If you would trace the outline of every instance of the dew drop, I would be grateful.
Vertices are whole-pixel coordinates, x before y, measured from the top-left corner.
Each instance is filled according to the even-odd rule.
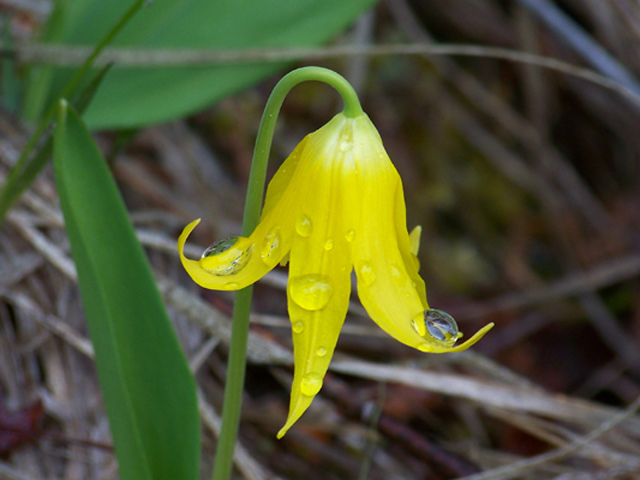
[[[240,287],[239,286],[237,283],[233,282],[229,282],[225,284],[225,288],[226,287],[231,290],[236,290]]]
[[[329,239],[325,241],[324,245],[324,249],[327,251],[328,251],[332,250],[334,246],[334,241],[331,239]]]
[[[291,297],[296,304],[307,310],[319,310],[326,306],[332,294],[332,288],[329,280],[327,276],[316,274],[312,274],[294,278],[289,281],[289,290]]]
[[[280,260],[281,239],[278,227],[274,227],[264,238],[261,250],[261,257],[264,263],[270,267],[274,267]]]
[[[358,278],[362,280],[365,286],[371,286],[378,276],[376,274],[368,262],[363,262],[359,269],[359,276]]]
[[[445,312],[439,310],[431,309],[424,312],[424,317],[427,333],[436,340],[452,345],[457,339],[461,337],[456,323],[452,316]]]
[[[315,373],[309,373],[304,376],[301,382],[300,388],[303,395],[309,396],[313,396],[317,394],[320,390],[323,382],[322,378],[319,374]]]
[[[327,352],[326,348],[322,347],[319,347],[316,351],[316,355],[319,357],[324,357],[327,353]]]
[[[215,242],[205,249],[201,257],[201,265],[203,269],[212,274],[218,276],[226,276],[233,275],[240,271],[246,265],[249,260],[251,252],[251,246],[245,250],[234,247],[240,238],[233,236]],[[212,258],[222,256],[218,259]]]
[[[218,255],[228,250],[236,244],[238,240],[238,236],[230,236],[212,243],[209,247],[206,248],[202,254],[201,258],[204,258]]]
[[[344,153],[348,151],[352,148],[352,142],[348,141],[342,141],[339,147],[340,151]]]
[[[346,232],[345,237],[347,241],[347,242],[351,242],[354,240],[356,232],[352,229],[351,229]]]
[[[293,324],[292,329],[294,333],[301,333],[304,329],[304,324],[300,321],[298,321]]]
[[[296,222],[296,229],[297,233],[303,237],[307,237],[311,234],[312,226],[311,220],[305,215],[301,214],[298,218]]]

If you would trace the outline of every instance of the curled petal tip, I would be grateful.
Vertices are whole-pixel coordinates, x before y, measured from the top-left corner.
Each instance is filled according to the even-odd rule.
[[[447,353],[458,352],[463,351],[469,348],[479,341],[485,334],[496,325],[492,322],[483,327],[470,338],[462,344],[456,346],[450,347],[442,347],[431,345],[426,345],[423,347],[417,347],[421,350],[426,352],[441,353]]]
[[[179,237],[177,244],[179,254],[182,265],[193,280],[202,287],[217,290],[238,290],[257,280],[264,273],[255,269],[245,269],[250,258],[251,246],[249,239],[242,237],[231,237],[215,243],[207,249],[199,260],[188,259],[184,254],[184,248],[188,237],[200,222],[200,219],[196,219],[187,225]]]

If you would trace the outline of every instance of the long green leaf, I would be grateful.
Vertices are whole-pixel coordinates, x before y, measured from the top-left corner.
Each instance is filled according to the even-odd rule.
[[[366,9],[375,4],[377,0],[156,0],[132,21],[111,45],[119,47],[237,49],[320,45],[341,31]],[[83,118],[92,129],[134,127],[168,120],[187,114],[248,87],[282,68],[283,64],[254,64],[175,68],[114,68]],[[122,12],[130,0],[75,0],[68,7],[64,33],[58,43],[70,45],[92,45]],[[69,76],[69,69],[57,68],[52,80],[50,102]],[[33,100],[28,110],[34,113]]]
[[[54,160],[55,176],[73,257],[77,267],[80,288],[95,354],[98,373],[123,480],[197,480],[199,471],[200,443],[200,429],[194,381],[163,304],[145,255],[135,235],[122,199],[103,158],[79,116],[63,101],[60,106],[54,144]]]

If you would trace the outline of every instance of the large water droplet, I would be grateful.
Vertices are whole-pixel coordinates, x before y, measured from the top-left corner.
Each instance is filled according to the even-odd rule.
[[[295,303],[306,310],[319,310],[326,306],[332,294],[332,288],[327,276],[315,274],[311,274],[290,279],[289,284],[289,290],[292,298]]]
[[[304,330],[304,326],[303,322],[299,321],[298,321],[294,323],[293,322],[292,329],[294,333],[300,333]]]
[[[317,394],[320,390],[323,382],[322,378],[319,374],[315,373],[309,373],[304,376],[301,382],[301,394],[308,396],[313,396]]]
[[[345,237],[347,241],[348,242],[352,242],[354,239],[356,234],[355,230],[351,229],[346,232]]]
[[[324,249],[327,251],[328,251],[332,250],[334,246],[334,241],[331,239],[329,239],[325,241],[324,245]]]
[[[228,250],[236,244],[238,240],[238,236],[230,236],[212,243],[209,247],[206,248],[202,254],[201,258],[204,258],[212,256],[218,255]]]
[[[279,229],[278,227],[274,227],[264,238],[261,250],[261,257],[265,264],[274,268],[280,259],[281,239]]]
[[[296,222],[296,229],[297,233],[303,237],[307,237],[311,234],[312,226],[311,220],[305,215],[301,214],[298,218]]]
[[[226,276],[233,275],[240,271],[246,265],[249,260],[251,252],[251,246],[245,250],[234,247],[238,241],[238,237],[232,236],[215,242],[205,249],[201,257],[201,265],[203,269],[212,274],[218,276]],[[219,263],[214,257],[222,256]]]
[[[353,144],[351,141],[342,141],[339,147],[340,151],[344,153],[348,151],[352,148]]]
[[[358,271],[359,273],[358,279],[362,281],[366,287],[371,286],[377,277],[376,273],[368,262],[363,262],[360,266]]]
[[[319,357],[324,357],[327,353],[327,349],[323,347],[319,347],[316,351],[316,355]]]
[[[456,323],[452,316],[445,312],[439,310],[431,309],[424,312],[424,319],[427,331],[427,333],[435,339],[452,345],[457,339],[461,337]]]

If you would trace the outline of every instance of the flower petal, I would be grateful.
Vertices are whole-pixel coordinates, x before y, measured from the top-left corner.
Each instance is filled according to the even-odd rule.
[[[340,331],[346,315],[350,293],[351,257],[341,210],[348,207],[343,197],[344,183],[344,168],[349,169],[349,162],[343,159],[334,132],[321,130],[310,137],[298,167],[295,181],[304,182],[304,193],[298,200],[302,207],[296,223],[297,227],[290,254],[290,276],[287,289],[289,314],[292,323],[294,350],[294,377],[291,390],[290,410],[286,423],[277,435],[280,439],[306,410],[320,389],[336,345]]]
[[[186,258],[183,252],[186,239],[198,224],[200,220],[193,221],[185,228],[178,240],[178,248],[182,264],[192,279],[202,287],[218,290],[235,290],[243,288],[255,282],[277,265],[285,258],[289,251],[294,230],[294,218],[298,209],[297,199],[301,191],[299,183],[291,183],[300,155],[306,144],[306,137],[285,161],[275,175],[268,188],[260,223],[250,237],[239,237],[235,245],[222,253],[195,261]]]
[[[262,211],[261,218],[265,218],[274,207],[280,200],[289,185],[292,178],[296,170],[301,154],[304,150],[309,136],[306,136],[296,147],[292,153],[287,158],[278,169],[268,186],[264,206]]]
[[[400,214],[403,222],[405,218],[400,178],[384,149],[376,130],[367,117],[362,117],[354,131],[355,158],[359,174],[354,176],[347,204],[359,206],[353,211],[349,209],[349,220],[355,227],[356,233],[352,249],[355,269],[358,279],[358,293],[363,305],[373,320],[384,330],[399,341],[415,348],[423,342],[412,320],[416,317],[422,317],[427,307],[425,298],[421,298],[417,289],[424,291],[424,284],[418,275],[416,263],[412,259],[407,228],[399,236],[396,225],[400,221],[395,218]],[[402,200],[401,205],[396,205],[396,198]],[[426,333],[426,328],[422,325],[422,334]]]
[[[438,353],[448,353],[464,351],[472,346],[480,340],[487,332],[493,328],[495,324],[493,322],[486,325],[482,328],[466,341],[460,345],[447,347],[442,345],[434,338],[432,343],[428,341],[419,345],[418,349],[425,352]]]

